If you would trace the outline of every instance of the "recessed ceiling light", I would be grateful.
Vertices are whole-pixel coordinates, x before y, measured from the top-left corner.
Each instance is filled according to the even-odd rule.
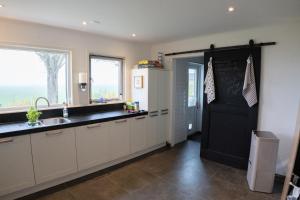
[[[136,37],[136,34],[134,33],[133,32],[132,37]]]
[[[0,8],[3,8],[5,6],[1,4],[0,3]]]
[[[229,6],[231,7],[228,7],[228,12],[232,12],[236,10],[235,9],[233,6]]]
[[[83,20],[82,25],[86,26],[84,25],[87,25],[87,23],[88,22],[84,21]]]

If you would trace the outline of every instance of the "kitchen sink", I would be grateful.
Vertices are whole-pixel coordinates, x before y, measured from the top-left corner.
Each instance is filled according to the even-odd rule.
[[[61,117],[56,117],[58,118],[53,118],[41,119],[40,122],[44,125],[48,126],[55,125],[63,124],[71,122],[69,119]]]

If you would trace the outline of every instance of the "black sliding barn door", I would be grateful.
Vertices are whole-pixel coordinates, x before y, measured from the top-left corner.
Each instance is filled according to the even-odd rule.
[[[205,68],[205,75],[207,71],[207,64],[211,55],[213,58],[213,65],[216,95],[216,100],[209,104],[207,104],[207,99],[204,93],[203,128],[201,147],[201,157],[202,157],[235,167],[239,168],[246,169],[248,161],[251,141],[251,131],[256,129],[257,125],[258,108],[258,104],[257,104],[250,108],[242,95],[242,91],[247,60],[250,52],[248,48],[241,48],[243,49],[208,52],[204,54]],[[260,81],[261,49],[259,46],[252,49],[252,54],[254,62],[254,66],[257,94],[259,96]]]

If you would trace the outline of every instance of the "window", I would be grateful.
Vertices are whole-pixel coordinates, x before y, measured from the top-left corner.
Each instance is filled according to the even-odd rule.
[[[123,59],[118,58],[106,57],[94,55],[90,55],[90,78],[91,82],[90,87],[90,103],[103,103],[109,101],[122,100],[123,82]]]
[[[197,98],[197,70],[195,69],[190,68],[189,70],[188,68],[188,107],[191,107],[196,106]]]
[[[29,48],[20,48],[0,47],[0,109],[4,109],[25,108],[34,104],[35,98],[42,96],[48,98],[51,105],[57,105],[67,101],[67,75],[69,52]]]

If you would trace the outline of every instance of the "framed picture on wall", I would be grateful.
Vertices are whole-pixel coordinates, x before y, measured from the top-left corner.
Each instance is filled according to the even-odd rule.
[[[134,76],[134,88],[139,89],[143,88],[143,76]]]

